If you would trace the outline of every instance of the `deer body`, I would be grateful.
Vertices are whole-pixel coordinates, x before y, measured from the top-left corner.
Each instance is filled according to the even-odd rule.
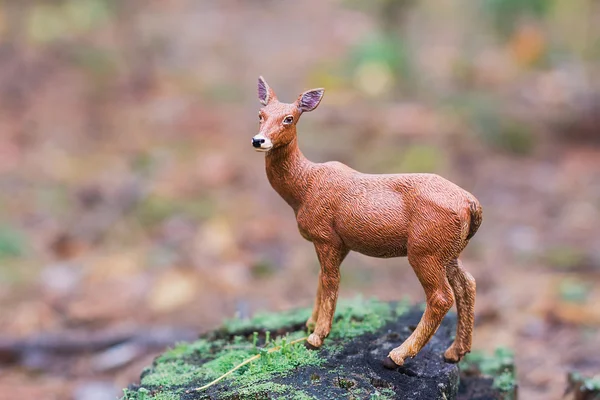
[[[389,368],[402,365],[406,357],[414,357],[433,335],[456,298],[459,319],[456,340],[445,353],[446,360],[457,362],[470,349],[473,324],[475,281],[462,267],[458,257],[481,223],[481,208],[474,196],[447,180],[435,174],[363,174],[339,162],[313,163],[306,159],[298,148],[295,123],[302,112],[316,108],[323,94],[322,89],[304,92],[294,104],[280,104],[264,80],[259,78],[259,98],[265,106],[261,111],[261,132],[253,138],[254,148],[266,151],[266,172],[271,185],[294,210],[301,235],[314,244],[321,266],[315,306],[306,326],[316,328],[307,341],[312,347],[319,348],[330,331],[338,293],[341,263],[350,250],[370,256],[384,258],[407,256],[426,293],[427,305],[423,318],[411,336],[399,347],[391,351],[385,363]]]
[[[336,236],[350,250],[374,257],[385,258],[406,256],[408,245],[415,246],[443,247],[443,243],[435,243],[442,239],[430,228],[445,229],[440,224],[447,224],[447,229],[455,233],[457,247],[467,238],[470,221],[469,204],[475,200],[473,196],[456,185],[435,174],[363,174],[339,162],[330,162],[321,164],[309,162],[296,148],[299,164],[289,164],[294,170],[281,173],[280,167],[282,160],[277,152],[267,155],[267,175],[272,186],[288,203],[294,210],[301,235],[310,242],[326,241]],[[427,221],[436,221],[435,226],[427,226]],[[427,216],[418,213],[424,210],[428,210]],[[437,214],[453,218],[436,218]],[[422,232],[422,228],[432,232]]]

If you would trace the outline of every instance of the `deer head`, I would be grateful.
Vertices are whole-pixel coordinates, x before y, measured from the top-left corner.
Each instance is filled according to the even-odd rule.
[[[322,99],[324,92],[323,88],[309,90],[299,95],[298,99],[293,103],[283,103],[279,102],[274,92],[269,86],[262,76],[258,80],[258,96],[259,100],[263,106],[259,112],[259,133],[252,138],[252,145],[257,151],[266,152],[273,149],[287,145],[296,137],[296,125],[302,113],[316,109]]]

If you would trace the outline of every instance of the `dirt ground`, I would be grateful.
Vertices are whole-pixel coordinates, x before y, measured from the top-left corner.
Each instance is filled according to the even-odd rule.
[[[561,399],[569,370],[600,374],[600,104],[597,54],[599,5],[581,0],[572,7],[559,2],[544,15],[520,17],[509,33],[493,34],[489,15],[466,1],[373,2],[367,9],[352,1],[275,2],[271,0],[200,2],[188,0],[148,1],[57,0],[53,3],[0,1],[0,399],[112,399],[167,345],[218,326],[224,318],[249,316],[259,309],[279,310],[312,304],[319,266],[311,244],[300,238],[292,211],[270,187],[264,172],[264,155],[254,152],[249,143],[257,128],[256,77],[263,74],[282,100],[293,101],[299,93],[312,87],[326,87],[325,99],[315,112],[304,115],[298,126],[300,148],[313,161],[339,160],[365,173],[436,172],[472,192],[484,206],[484,223],[463,254],[464,264],[477,280],[477,317],[474,348],[490,351],[503,346],[515,350],[521,399]],[[424,300],[421,287],[405,259],[379,260],[351,253],[342,266],[342,298],[360,293],[386,300]],[[134,335],[136,346],[118,346]]]

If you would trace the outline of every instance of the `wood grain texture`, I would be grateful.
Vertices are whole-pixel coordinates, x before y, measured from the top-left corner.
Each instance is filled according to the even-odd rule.
[[[339,162],[314,163],[306,159],[298,147],[296,125],[302,113],[316,108],[322,99],[324,89],[315,89],[302,93],[293,104],[280,103],[262,76],[259,80],[259,100],[267,104],[259,111],[260,127],[257,138],[264,138],[269,142],[269,148],[256,149],[266,151],[266,174],[273,188],[294,210],[301,235],[314,244],[321,266],[314,311],[306,326],[315,327],[307,342],[314,347],[320,347],[330,331],[339,289],[340,265],[350,250],[370,256],[383,258],[407,256],[426,294],[427,307],[419,324],[410,337],[400,346],[392,350],[389,355],[395,365],[402,365],[407,357],[414,357],[431,338],[456,298],[458,314],[457,338],[444,354],[448,361],[457,362],[470,350],[474,318],[475,280],[463,267],[458,257],[482,223],[482,207],[474,196],[451,182],[435,174],[363,174]]]

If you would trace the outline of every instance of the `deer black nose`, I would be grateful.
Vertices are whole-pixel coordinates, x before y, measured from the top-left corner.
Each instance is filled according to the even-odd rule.
[[[265,141],[265,139],[260,139],[252,138],[252,144],[254,148],[260,148],[262,143],[266,142]]]

